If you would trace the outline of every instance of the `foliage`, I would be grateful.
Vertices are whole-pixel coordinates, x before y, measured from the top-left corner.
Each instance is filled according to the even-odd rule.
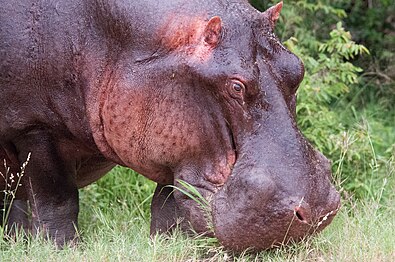
[[[291,38],[284,43],[291,50],[303,58],[306,72],[304,80],[298,92],[298,99],[297,113],[299,117],[299,125],[304,131],[307,137],[314,141],[318,148],[326,152],[331,152],[335,146],[334,141],[328,139],[334,131],[340,132],[341,128],[335,120],[337,116],[335,112],[330,110],[329,105],[334,101],[349,91],[351,85],[358,83],[357,73],[363,70],[347,61],[349,58],[367,51],[363,46],[358,45],[351,41],[350,33],[345,31],[339,21],[336,28],[330,34],[330,39],[322,43],[317,43],[317,54],[305,53],[311,51],[298,47],[296,38]]]

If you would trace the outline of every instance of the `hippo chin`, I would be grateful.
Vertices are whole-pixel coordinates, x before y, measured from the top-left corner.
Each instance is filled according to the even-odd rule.
[[[176,226],[215,236],[225,247],[237,251],[247,249],[261,250],[302,238],[322,229],[331,222],[339,207],[339,194],[331,184],[330,164],[326,158],[312,147],[297,127],[295,117],[296,91],[305,74],[302,62],[282,45],[273,33],[283,3],[277,4],[261,14],[244,0],[220,0],[208,1],[192,0],[152,1],[112,0],[30,1],[22,0],[16,5],[8,1],[0,1],[0,159],[5,159],[14,175],[31,152],[17,197],[18,208],[12,208],[8,224],[17,224],[36,232],[44,232],[60,246],[75,239],[78,211],[78,189],[95,181],[117,164],[131,168],[158,183],[152,202],[151,233],[167,232]],[[172,186],[183,187],[185,182],[195,187],[209,204],[207,210]],[[29,202],[32,213],[31,222],[20,209],[26,209]],[[4,186],[11,181],[1,181],[0,186]],[[3,174],[8,170],[0,169]]]

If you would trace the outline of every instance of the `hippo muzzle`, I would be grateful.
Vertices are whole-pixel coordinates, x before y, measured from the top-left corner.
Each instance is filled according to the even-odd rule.
[[[283,192],[279,192],[275,182],[264,174],[263,170],[255,170],[243,177],[238,176],[230,179],[226,185],[218,192],[213,201],[213,220],[215,235],[224,246],[230,249],[240,251],[250,248],[257,250],[262,250],[275,247],[286,244],[290,241],[299,241],[307,236],[318,232],[325,228],[332,220],[336,214],[340,204],[339,195],[334,188],[330,188],[326,201],[322,206],[314,208],[304,196],[300,195],[286,196]]]

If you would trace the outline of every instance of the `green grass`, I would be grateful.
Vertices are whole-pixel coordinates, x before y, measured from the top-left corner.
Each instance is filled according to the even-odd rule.
[[[80,230],[82,241],[77,247],[67,247],[63,250],[55,250],[52,244],[40,239],[35,239],[31,237],[27,239],[20,238],[16,241],[0,241],[0,261],[203,261],[361,261],[395,261],[395,199],[395,185],[394,180],[388,180],[374,197],[355,202],[351,199],[343,200],[343,206],[332,224],[319,235],[288,247],[252,255],[247,253],[235,255],[225,251],[212,239],[201,237],[187,237],[177,231],[171,236],[158,236],[153,239],[149,238],[149,202],[155,185],[143,177],[121,168],[116,168],[113,172],[98,182],[82,190],[81,197]],[[395,162],[388,162],[388,170],[393,170]],[[385,190],[387,197],[382,199],[383,194]]]

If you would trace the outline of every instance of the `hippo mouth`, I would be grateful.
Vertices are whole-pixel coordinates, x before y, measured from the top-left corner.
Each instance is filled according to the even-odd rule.
[[[341,206],[340,201],[339,199],[339,203],[338,206],[334,209],[319,217],[317,222],[316,224],[316,228],[320,231],[323,229],[332,222],[333,218],[335,217]]]

